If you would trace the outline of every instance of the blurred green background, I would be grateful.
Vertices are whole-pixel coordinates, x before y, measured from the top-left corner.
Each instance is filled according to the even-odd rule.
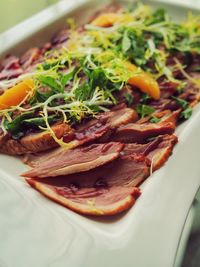
[[[58,0],[37,0],[33,1],[27,0],[0,0],[0,33],[6,30],[20,22],[36,13],[54,3],[60,1]]]

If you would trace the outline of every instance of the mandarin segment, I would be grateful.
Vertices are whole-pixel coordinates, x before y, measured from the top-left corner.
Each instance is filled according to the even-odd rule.
[[[0,97],[0,110],[12,107],[12,106],[16,106],[22,102],[30,92],[31,91],[33,90],[34,86],[34,81],[31,79],[27,79],[14,86],[3,93]]]
[[[156,80],[154,80],[152,76],[148,73],[145,72],[129,62],[125,62],[126,66],[129,71],[133,71],[133,73],[136,73],[131,77],[129,78],[128,82],[130,85],[138,87],[142,92],[146,93],[156,100],[160,99],[160,89],[158,84]]]
[[[96,26],[103,27],[109,27],[113,26],[113,24],[122,22],[123,20],[123,16],[122,14],[112,13],[105,13],[107,14],[102,14],[100,15],[91,22],[91,24]]]

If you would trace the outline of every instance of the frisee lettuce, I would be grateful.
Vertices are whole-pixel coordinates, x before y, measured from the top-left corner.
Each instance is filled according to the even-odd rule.
[[[44,62],[38,64],[33,72],[25,74],[15,79],[8,81],[1,81],[0,86],[5,90],[20,81],[20,79],[30,78],[34,79],[35,86],[33,95],[29,100],[25,99],[22,103],[15,107],[0,111],[5,130],[16,136],[21,134],[21,126],[23,123],[43,128],[51,133],[56,138],[53,133],[50,126],[57,118],[69,123],[79,122],[86,117],[91,116],[95,116],[97,113],[108,109],[110,105],[116,104],[115,93],[123,87],[134,73],[128,71],[124,62],[129,61],[144,70],[150,73],[156,79],[163,79],[166,81],[175,81],[183,85],[182,81],[174,78],[173,71],[179,69],[184,76],[198,87],[200,86],[199,81],[195,80],[186,73],[187,61],[183,67],[179,61],[175,59],[175,64],[169,66],[168,61],[172,53],[178,53],[190,55],[193,53],[200,54],[200,17],[189,14],[188,19],[181,23],[174,23],[170,18],[165,10],[161,9],[154,11],[147,5],[140,4],[134,9],[129,9],[121,13],[122,18],[120,23],[108,28],[99,27],[92,25],[86,25],[84,30],[80,33],[71,21],[69,40],[58,50],[54,49],[46,52]],[[153,107],[148,106],[149,96],[143,93],[141,101],[137,106],[137,112],[142,117],[152,115],[155,111]],[[183,108],[182,117],[186,119],[190,116],[192,111],[185,100],[174,98],[179,105]],[[132,95],[126,94],[125,99],[128,105],[132,104]],[[35,117],[26,118],[27,113],[35,113]],[[152,117],[152,122],[158,122],[158,118]],[[15,115],[16,111],[20,114],[18,119]],[[29,106],[23,105],[28,103]]]

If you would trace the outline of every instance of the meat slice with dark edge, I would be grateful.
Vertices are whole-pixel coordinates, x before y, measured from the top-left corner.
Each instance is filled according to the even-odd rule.
[[[177,137],[173,135],[164,135],[158,137],[146,144],[139,144],[135,143],[131,144],[126,144],[119,157],[113,161],[91,170],[79,173],[62,176],[43,178],[26,178],[26,180],[30,185],[49,198],[81,214],[94,215],[112,215],[123,211],[131,207],[134,203],[136,199],[140,194],[140,191],[137,187],[148,177],[150,168],[154,171],[162,166],[166,161],[172,152],[174,146],[177,142]]]
[[[22,176],[27,177],[39,177],[37,178],[46,177],[50,177],[64,175],[86,171],[97,167],[105,164],[112,161],[118,157],[121,150],[123,149],[124,145],[120,143],[114,142],[103,144],[94,144],[84,147],[78,148],[71,150],[63,150],[57,157],[46,160],[42,162],[33,169],[22,174]]]
[[[103,140],[108,138],[113,132],[116,128],[120,126],[136,120],[137,118],[137,113],[132,109],[128,108],[124,108],[118,110],[106,112],[102,114],[97,116],[96,119],[93,119],[86,123],[77,127],[75,131],[75,138],[73,141],[74,144],[73,147],[79,146],[83,144],[94,140],[100,138],[100,142]]]
[[[75,130],[75,135],[72,141],[68,143],[68,147],[60,147],[52,151],[39,155],[31,155],[25,158],[24,162],[30,166],[35,167],[39,162],[43,161],[55,158],[61,154],[59,153],[65,153],[66,150],[78,147],[87,143],[93,142],[97,140],[102,143],[106,139],[113,133],[115,129],[121,125],[134,121],[137,116],[136,112],[129,108],[120,109],[115,111],[106,112],[98,116],[94,119],[89,120],[89,121],[78,126]]]
[[[23,71],[19,63],[19,58],[18,58],[14,56],[9,55],[1,62],[0,67],[0,80],[15,78],[22,74],[23,72]]]
[[[42,56],[41,51],[39,48],[35,47],[28,49],[21,57],[20,60],[20,64],[25,71],[27,71],[27,68],[33,65],[35,61],[36,61]]]
[[[154,139],[151,141],[145,144],[140,144],[134,143],[130,144],[126,144],[123,150],[123,154],[127,156],[133,155],[134,154],[144,156],[149,160],[149,164],[153,165],[152,166],[152,170],[154,171],[160,168],[167,160],[171,154],[173,150],[173,148],[178,141],[178,138],[174,135],[162,135],[164,136],[159,136]]]
[[[178,120],[180,116],[182,110],[180,109],[179,109],[175,111],[167,110],[161,111],[159,112],[155,112],[154,114],[154,118],[156,118],[160,120],[157,124],[167,123],[171,123],[173,125],[174,129],[177,125]],[[142,118],[136,122],[139,124],[143,124],[151,121],[152,117],[151,116],[147,116],[143,118]]]
[[[151,161],[152,165],[152,170],[154,171],[158,169],[167,161],[169,157],[172,153],[174,147],[178,140],[177,136],[173,135],[167,135],[162,137],[161,141],[157,147],[152,151],[148,153],[147,158]]]
[[[146,122],[148,123],[141,124],[133,123],[128,123],[130,124],[120,126],[111,137],[112,141],[116,141],[128,143],[135,142],[139,143],[143,143],[149,138],[165,134],[171,134],[174,132],[175,128],[173,124],[169,122],[160,124],[150,123]]]
[[[144,158],[145,157],[122,156],[114,161],[105,165],[86,172],[64,176],[39,179],[35,178],[26,178],[26,181],[33,187],[49,198],[79,213],[87,215],[113,215],[128,209],[133,205],[140,194],[140,190],[136,187],[149,175],[149,168]]]
[[[33,133],[25,136],[18,140],[13,140],[15,139],[10,138],[2,143],[0,147],[0,152],[7,154],[14,155],[20,155],[28,153],[34,153],[44,151],[53,148],[57,147],[58,145],[54,139],[49,132],[42,131],[44,132],[37,133]],[[70,126],[66,124],[58,124],[54,126],[52,126],[52,129],[58,139],[63,138],[67,142],[68,142],[73,139],[74,135],[74,134]]]

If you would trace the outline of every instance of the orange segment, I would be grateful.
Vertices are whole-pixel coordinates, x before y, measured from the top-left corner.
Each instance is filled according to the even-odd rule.
[[[136,66],[129,62],[127,62],[125,63],[129,71],[131,71],[135,72],[135,75],[133,77],[129,78],[128,82],[130,85],[138,87],[142,92],[146,93],[156,100],[160,99],[160,89],[158,84],[156,80],[153,79],[151,75],[141,70],[137,73],[138,68]]]
[[[122,14],[112,13],[108,13],[100,15],[91,22],[91,24],[96,26],[103,27],[110,27],[117,22],[121,22],[123,19]]]
[[[32,79],[28,79],[23,81],[11,88],[4,92],[0,97],[0,110],[8,108],[12,106],[16,106],[21,103],[33,88],[34,86],[34,82]]]

